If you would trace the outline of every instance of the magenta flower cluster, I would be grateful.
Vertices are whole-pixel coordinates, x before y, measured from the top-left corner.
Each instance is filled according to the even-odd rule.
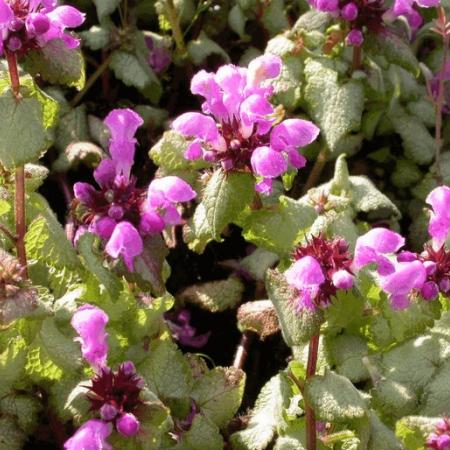
[[[428,231],[432,239],[430,244],[426,244],[423,252],[419,254],[408,251],[399,251],[405,246],[405,239],[396,232],[383,228],[375,228],[358,238],[353,259],[348,256],[346,243],[339,239],[328,241],[322,237],[314,238],[305,245],[297,249],[295,254],[297,261],[284,273],[289,284],[298,294],[297,309],[314,309],[319,306],[327,306],[332,296],[336,294],[336,289],[350,289],[353,284],[353,274],[367,266],[376,268],[376,276],[380,287],[387,295],[393,308],[399,310],[409,307],[411,296],[420,295],[424,300],[429,301],[436,299],[439,293],[446,296],[450,296],[450,251],[445,244],[450,228],[450,187],[442,186],[433,190],[425,200],[431,207]]]
[[[144,385],[144,380],[137,374],[133,362],[127,361],[120,365],[118,370],[114,371],[107,366],[108,343],[105,328],[109,320],[107,314],[98,307],[88,304],[78,308],[72,318],[71,324],[79,336],[76,340],[80,342],[82,355],[93,368],[96,374],[92,380],[87,396],[91,404],[91,409],[99,413],[101,419],[91,419],[81,426],[77,431],[65,444],[65,450],[93,449],[92,450],[113,449],[106,441],[114,428],[122,435],[126,437],[134,436],[139,432],[140,424],[135,414],[138,407],[143,403],[140,399],[140,394]]]
[[[333,16],[342,20],[346,23],[348,31],[346,39],[347,44],[353,46],[361,46],[364,40],[364,30],[375,34],[382,33],[385,29],[385,20],[394,19],[400,16],[404,16],[414,30],[418,29],[422,22],[421,14],[413,7],[416,6],[424,8],[439,6],[440,0],[394,0],[392,7],[388,9],[383,0],[309,0],[310,5],[317,10],[330,13]]]
[[[426,445],[427,449],[438,450],[450,450],[450,419],[446,417],[437,422],[435,431],[428,437],[426,441]]]
[[[137,142],[134,136],[138,128],[143,122],[140,116],[129,109],[115,109],[106,117],[105,123],[110,132],[109,152],[111,157],[103,160],[94,172],[94,177],[100,188],[99,191],[89,183],[79,182],[74,185],[74,190],[80,225],[76,238],[87,230],[97,235],[106,243],[105,248],[106,253],[113,258],[122,257],[129,271],[134,271],[134,258],[142,253],[144,246],[143,239],[147,236],[160,233],[167,225],[175,225],[183,222],[176,206],[178,202],[187,202],[197,195],[183,179],[173,176],[153,180],[147,190],[136,186],[136,180],[131,174],[131,169],[134,162],[135,147]]]
[[[0,55],[5,48],[7,51],[23,53],[30,49],[42,47],[48,42],[55,39],[62,39],[68,48],[76,48],[80,41],[64,31],[68,28],[74,28],[80,26],[84,21],[85,15],[72,6],[57,6],[57,0],[0,0]]]
[[[195,75],[191,82],[191,92],[204,98],[202,105],[203,113],[195,112],[184,113],[171,124],[174,130],[191,139],[190,143],[185,153],[185,158],[189,160],[203,159],[215,163],[219,163],[224,171],[241,171],[253,173],[259,180],[255,187],[258,192],[266,194],[271,193],[273,180],[286,172],[290,166],[296,169],[302,168],[306,162],[304,156],[299,153],[299,148],[306,146],[315,140],[319,133],[318,127],[311,122],[299,119],[288,119],[277,124],[275,110],[269,99],[273,92],[271,81],[279,76],[281,69],[281,61],[277,56],[263,55],[251,61],[247,69],[230,64],[221,66],[215,74],[202,70]]]

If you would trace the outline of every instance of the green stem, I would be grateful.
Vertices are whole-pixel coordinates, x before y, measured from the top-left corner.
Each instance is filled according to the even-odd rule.
[[[71,106],[74,107],[79,103],[94,84],[97,80],[109,66],[111,55],[108,55],[95,71],[89,78],[86,83],[83,89],[73,98],[71,102]]]
[[[165,3],[166,7],[167,17],[170,23],[174,40],[177,48],[181,56],[184,56],[187,52],[186,46],[184,40],[183,34],[180,27],[178,15],[174,4],[173,0],[166,0]]]
[[[25,193],[25,174],[24,167],[22,166],[15,169],[15,213],[16,235],[15,241],[17,254],[20,263],[24,270],[24,276],[28,278],[27,269],[27,260],[25,246],[26,222]],[[12,92],[18,102],[21,98],[20,91],[20,81],[18,73],[17,61],[15,53],[5,50],[11,82]]]
[[[317,441],[316,422],[315,415],[314,411],[305,399],[306,417],[306,432],[307,450],[317,450]],[[308,359],[306,373],[306,380],[315,375],[317,364],[319,343],[320,335],[318,334],[311,338],[309,344]]]

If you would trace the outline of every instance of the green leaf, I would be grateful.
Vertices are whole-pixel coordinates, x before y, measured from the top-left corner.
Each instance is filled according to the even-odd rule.
[[[0,96],[0,162],[5,168],[10,169],[21,166],[38,158],[52,143],[50,128],[54,125],[57,115],[58,107],[57,103],[37,88],[29,77],[21,78],[21,98],[17,101],[9,87],[2,90]]]
[[[266,271],[275,264],[279,260],[278,256],[274,253],[265,250],[261,248],[256,248],[251,254],[243,258],[240,262],[240,266],[247,272],[256,280],[264,280]]]
[[[5,417],[0,417],[0,450],[22,450],[26,440],[26,436],[23,431],[20,430],[11,417],[3,416]]]
[[[228,23],[231,30],[238,34],[241,39],[245,41],[248,41],[250,37],[245,33],[245,29],[247,18],[244,12],[237,3],[229,11],[228,19]]]
[[[95,25],[85,31],[79,33],[84,45],[90,49],[94,51],[100,50],[106,47],[109,43],[111,36],[111,30],[108,28]],[[103,4],[102,0],[97,0],[98,4]]]
[[[227,368],[221,367],[215,367],[198,380],[194,385],[191,394],[191,396],[204,415],[220,428],[225,427],[238,410],[241,403],[245,384],[245,373],[240,369],[232,367]]]
[[[305,62],[305,67],[304,71],[306,82],[304,97],[307,103],[310,114],[314,121],[320,126],[322,135],[331,153],[335,154],[341,141],[352,132],[360,130],[362,113],[364,108],[364,91],[362,83],[356,80],[351,80],[342,84],[338,80],[338,73],[327,60],[315,60],[309,57]]]
[[[401,440],[406,450],[425,450],[425,440],[435,429],[437,423],[440,418],[435,418],[416,416],[408,416],[400,420],[396,425],[396,434]]]
[[[149,351],[149,355],[139,366],[138,372],[144,377],[149,387],[156,395],[162,399],[187,399],[191,390],[193,380],[189,365],[183,355],[173,342],[166,340],[158,340],[151,343]]]
[[[197,414],[194,419],[190,428],[187,432],[183,433],[181,441],[178,446],[174,447],[174,450],[222,450],[224,447],[223,439],[219,431],[218,427],[207,418],[199,414]]]
[[[30,396],[22,395],[11,395],[4,397],[0,400],[0,408],[1,414],[15,417],[20,429],[27,434],[31,434],[37,427],[39,422],[39,413],[42,407],[38,399]]]
[[[269,380],[261,390],[256,401],[250,420],[246,429],[233,434],[230,439],[234,450],[264,450],[274,437],[277,430],[284,428],[286,426],[285,415],[285,410],[289,407],[291,393],[292,393],[290,385],[285,375],[280,373]]]
[[[194,170],[208,167],[211,165],[203,160],[191,161],[185,159],[184,154],[187,148],[188,144],[185,138],[181,135],[174,131],[165,131],[162,137],[149,151],[149,155],[155,164],[170,172],[182,169],[190,169]]]
[[[383,55],[387,61],[399,65],[405,69],[408,70],[416,76],[418,76],[420,72],[418,59],[416,58],[410,45],[398,36],[392,33],[389,32],[385,33],[372,33],[365,42],[365,47],[374,55]]]
[[[85,104],[72,109],[66,114],[60,118],[56,129],[55,142],[55,147],[63,153],[69,145],[74,142],[85,141],[89,141],[90,137],[88,129],[87,114]]]
[[[0,377],[2,381],[0,388],[0,394],[4,395],[9,392],[14,383],[21,377],[24,371],[26,360],[26,346],[24,340],[20,339],[10,340],[7,347],[0,355]]]
[[[190,286],[183,290],[177,297],[182,301],[191,303],[212,312],[219,312],[236,307],[236,306],[241,300],[244,290],[244,286],[239,278],[232,276],[225,280],[214,281]]]
[[[46,351],[53,362],[61,368],[71,373],[78,371],[82,368],[82,364],[79,344],[75,342],[72,336],[69,337],[64,335],[60,332],[52,318],[47,318],[42,323],[40,331],[39,330],[40,343]]]
[[[367,406],[360,393],[347,378],[332,372],[328,372],[324,375],[316,375],[306,381],[304,395],[308,402],[313,408],[316,414],[316,418],[322,421],[338,423],[344,423],[357,419],[361,419],[367,416],[368,412]]]
[[[283,337],[288,346],[299,346],[305,343],[313,336],[319,333],[321,325],[323,321],[323,314],[321,310],[313,311],[306,309],[300,312],[296,312],[295,303],[296,293],[289,286],[283,274],[276,270],[268,270],[266,277],[266,288],[268,295],[275,307],[278,317]]]
[[[240,213],[251,202],[254,197],[254,179],[252,175],[245,173],[227,173],[220,169],[214,172],[207,185],[203,194],[202,203],[205,209],[207,225],[211,234],[211,238],[221,242],[220,235],[225,226],[235,221]],[[198,219],[197,210],[194,216],[194,224]]]
[[[224,62],[229,62],[230,59],[226,52],[216,42],[212,40],[202,31],[197,39],[190,41],[187,46],[187,50],[190,58],[193,63],[198,66],[202,64],[210,55],[219,55]]]
[[[389,119],[390,119],[395,130],[402,138],[405,155],[410,158],[419,165],[429,164],[433,160],[435,153],[435,141],[430,133],[421,120],[412,114],[408,114],[404,108],[396,104],[388,114]]]
[[[359,336],[347,334],[340,335],[331,337],[325,340],[325,351],[327,355],[327,359],[331,367],[339,374],[347,378],[354,383],[360,382],[369,378],[369,374],[363,362],[363,358],[368,355],[368,347],[366,341]]]
[[[110,67],[114,72],[115,76],[127,86],[131,86],[136,88],[147,98],[153,103],[157,103],[162,93],[160,83],[147,61],[148,55],[148,49],[144,49],[145,43],[143,35],[137,34],[134,40],[134,46],[129,50],[115,50],[111,55]]]
[[[370,426],[371,424],[370,439],[368,445],[367,450],[403,450],[402,445],[396,437],[393,431],[384,424],[377,416],[377,415],[372,412],[370,414]]]
[[[303,237],[314,222],[317,216],[317,214],[313,206],[307,202],[302,200],[294,200],[288,197],[280,196],[278,205],[264,209],[248,212],[250,213],[240,218],[238,223],[243,229],[243,235],[246,240],[251,242],[258,246],[282,256],[288,254],[293,250],[295,244]]]
[[[423,174],[415,163],[408,159],[400,158],[396,160],[396,164],[395,169],[391,176],[391,180],[393,184],[397,187],[402,188],[406,188],[411,186],[417,183],[422,180]]]
[[[84,261],[87,270],[92,274],[93,274],[100,284],[104,286],[110,298],[114,303],[119,297],[121,287],[121,283],[117,276],[103,265],[102,257],[94,253],[94,246],[95,236],[90,233],[85,233],[79,237],[77,245],[78,250]]]
[[[262,23],[271,36],[275,35],[289,28],[289,23],[286,16],[285,9],[285,4],[284,0],[270,0],[267,6],[263,9]]]
[[[450,374],[450,362],[445,362],[438,370],[435,374],[433,379],[425,388],[422,396],[420,414],[426,416],[448,416],[450,413],[450,406],[449,402],[450,398],[450,388],[448,384],[448,378]]]
[[[85,84],[85,65],[83,56],[79,47],[71,49],[68,48],[62,39],[53,39],[45,44],[45,46],[37,50],[28,51],[25,60],[25,69],[33,76],[39,75],[46,81],[52,84],[61,84],[81,90]]]
[[[122,0],[93,0],[94,5],[95,4],[97,11],[98,20],[101,22],[103,18],[113,13],[120,4]]]

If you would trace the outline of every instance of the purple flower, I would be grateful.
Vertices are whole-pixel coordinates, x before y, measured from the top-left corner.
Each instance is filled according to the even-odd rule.
[[[450,228],[450,188],[447,186],[441,186],[436,188],[426,197],[426,202],[432,207],[428,231],[433,240],[433,244],[438,247],[444,243],[448,235]]]
[[[112,446],[106,440],[113,430],[110,424],[98,419],[91,419],[82,425],[70,439],[65,442],[64,447],[65,450],[112,450]]]
[[[83,357],[91,364],[94,369],[98,370],[105,366],[107,358],[108,348],[107,339],[108,335],[105,331],[105,327],[109,319],[105,312],[99,308],[92,305],[87,304],[78,308],[74,314],[71,321],[71,325],[77,332],[79,336],[76,340],[81,342],[81,348]]]
[[[397,263],[394,270],[391,274],[381,277],[380,287],[388,294],[393,309],[398,310],[404,309],[410,305],[409,298],[412,291],[417,290],[417,291],[421,290],[426,280],[427,276],[425,268],[420,261]]]
[[[428,437],[426,441],[426,445],[427,449],[440,450],[450,450],[450,421],[446,416],[437,423],[435,432]]]
[[[335,296],[338,289],[350,289],[353,285],[353,276],[350,271],[351,260],[348,251],[348,246],[344,240],[339,238],[328,240],[321,236],[310,238],[307,244],[299,247],[294,251],[295,262],[285,273],[286,280],[290,286],[297,290],[299,294],[296,306],[298,312],[305,308],[315,310],[318,306],[325,307],[330,303],[331,297]]]
[[[177,312],[170,312],[165,314],[165,319],[168,326],[172,333],[173,337],[183,345],[195,348],[201,348],[206,344],[210,336],[211,332],[198,335],[196,328],[189,324],[191,316],[189,311],[187,309],[183,309]]]
[[[62,39],[68,48],[76,48],[79,44],[79,40],[64,31],[68,28],[74,28],[80,26],[84,21],[85,15],[72,6],[56,6],[56,2],[45,0],[0,0],[0,53],[2,53],[4,48],[11,52],[19,52],[23,55],[29,49],[42,47],[48,42],[55,39]]]
[[[139,233],[131,223],[123,221],[116,225],[110,238],[106,245],[105,250],[113,259],[122,256],[126,266],[130,272],[134,272],[134,258],[142,253],[143,249],[143,242]]]
[[[373,263],[377,264],[377,270],[380,275],[387,275],[395,271],[394,263],[385,255],[396,253],[405,243],[405,239],[397,233],[384,228],[375,228],[358,238],[356,244],[353,264],[355,269],[358,270],[367,265]]]
[[[393,15],[394,17],[403,16],[407,19],[411,27],[415,30],[419,28],[422,23],[422,19],[420,15],[416,9],[414,9],[414,6],[426,8],[435,7],[439,6],[441,0],[394,0],[394,3],[392,7],[388,12],[389,15]]]
[[[224,171],[251,171],[259,179],[255,190],[267,194],[271,192],[273,179],[285,173],[290,166],[299,169],[305,165],[305,158],[298,152],[299,148],[308,145],[318,137],[319,129],[313,123],[298,119],[289,119],[275,125],[275,111],[268,99],[274,90],[269,81],[279,75],[281,68],[281,61],[277,56],[263,55],[250,62],[248,68],[237,67],[231,64],[220,67],[216,73],[209,73],[203,70],[197,73],[191,81],[191,93],[203,96],[205,100],[202,104],[203,113],[189,112],[181,115],[171,124],[174,130],[191,139],[185,153],[185,158],[191,160],[202,158],[208,161],[220,163]]]
[[[153,38],[148,35],[145,40],[149,53],[148,62],[153,71],[158,74],[164,71],[170,64],[172,59],[169,51],[165,47],[156,45]]]
[[[125,413],[120,416],[116,421],[116,425],[118,432],[127,437],[135,436],[138,432],[140,427],[140,423],[134,414],[130,413]]]
[[[364,40],[363,34],[362,34],[361,30],[357,29],[352,29],[348,34],[346,40],[347,44],[351,46],[360,47],[362,44]]]
[[[181,224],[181,217],[176,207],[177,203],[191,200],[196,195],[189,185],[178,177],[171,176],[152,181],[148,190],[136,187],[136,179],[130,174],[134,159],[136,140],[134,136],[138,128],[143,122],[139,115],[129,109],[115,109],[106,117],[105,122],[110,132],[109,148],[111,157],[103,160],[94,172],[94,177],[100,187],[100,191],[88,183],[75,183],[74,188],[76,212],[78,213],[80,228],[76,238],[83,232],[88,231],[97,235],[104,241],[106,252],[113,258],[122,257],[129,272],[134,270],[134,258],[142,254],[145,236],[158,234],[168,225]]]

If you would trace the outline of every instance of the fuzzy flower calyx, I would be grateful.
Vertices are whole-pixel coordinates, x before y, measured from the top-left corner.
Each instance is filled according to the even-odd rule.
[[[350,269],[351,261],[347,243],[339,237],[328,241],[324,236],[313,237],[304,245],[297,248],[294,253],[295,263],[284,273],[288,284],[298,292],[298,297],[296,305],[296,309],[300,311],[305,308],[313,310],[319,307],[325,307],[330,303],[331,297],[335,296],[338,289],[350,290],[353,285],[353,276]]]

